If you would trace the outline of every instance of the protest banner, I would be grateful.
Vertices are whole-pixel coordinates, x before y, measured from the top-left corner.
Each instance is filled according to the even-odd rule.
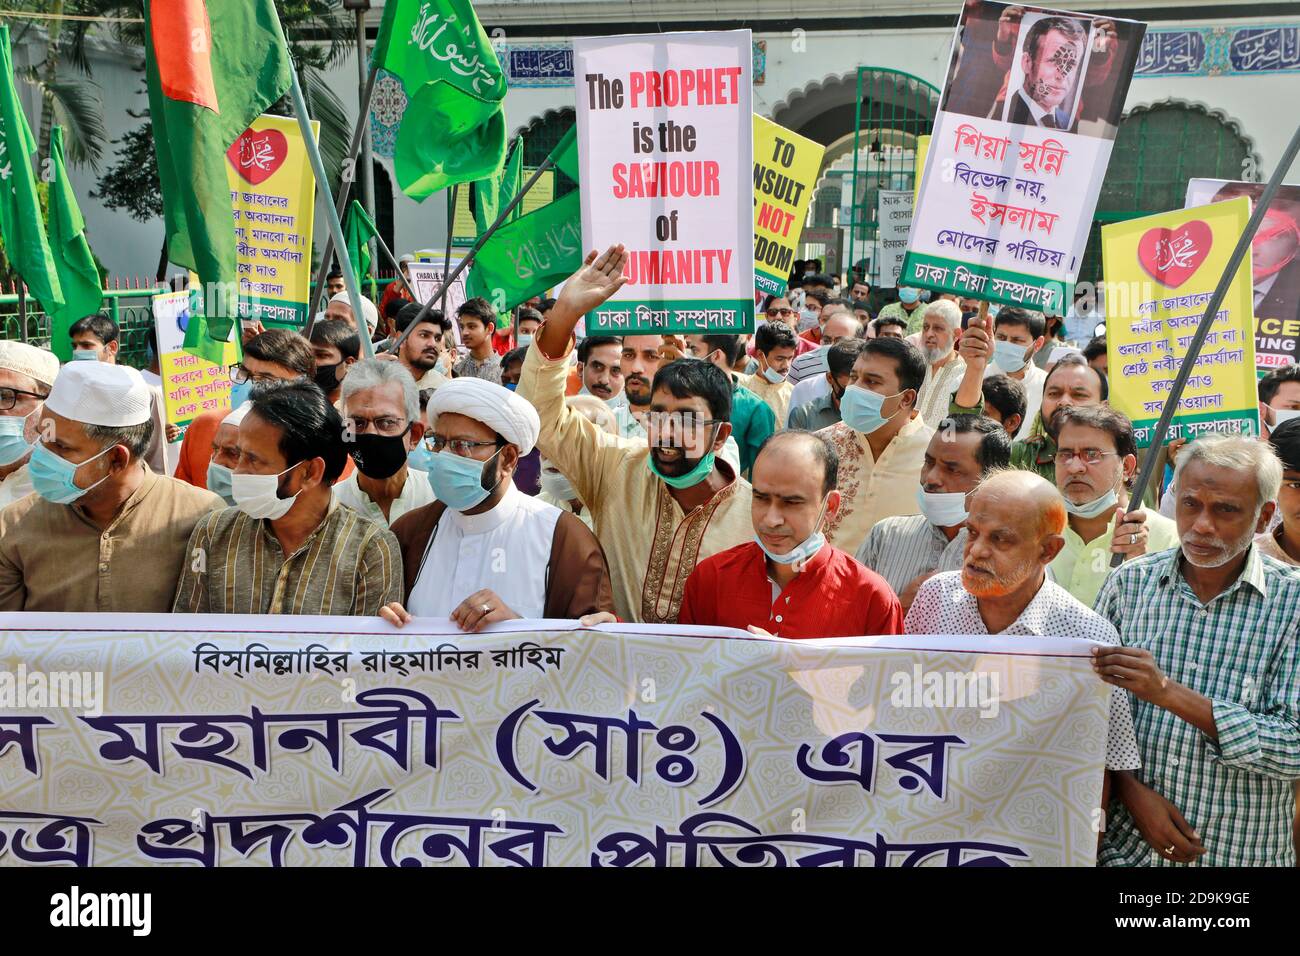
[[[1248,199],[1242,198],[1107,225],[1102,228],[1103,267],[1106,278],[1106,336],[1110,382],[1109,404],[1132,419],[1138,447],[1148,447],[1176,376],[1215,287],[1251,215]],[[1206,433],[1259,435],[1259,413],[1257,404],[1250,268],[1244,261],[1233,279],[1182,394],[1168,437],[1192,439]]]
[[[315,186],[302,134],[295,118],[265,115],[258,118],[227,152],[227,172],[235,218],[241,319],[262,322],[265,327],[302,328],[306,322],[311,278],[311,250],[315,203]],[[313,135],[319,138],[319,122],[312,122]]]
[[[617,625],[582,631],[575,622],[515,621],[467,636],[446,621],[416,620],[399,632],[377,618],[25,613],[0,617],[0,855],[6,863],[101,865],[677,865],[924,866],[1093,865],[1107,731],[1109,690],[1091,671],[1089,642],[1066,638],[894,637],[789,642],[719,629]]]
[[[754,248],[755,288],[759,293],[783,296],[796,256],[800,237],[812,198],[825,149],[822,145],[799,135],[755,113],[753,121],[754,187]]]
[[[1300,361],[1297,345],[1300,340],[1300,185],[1284,185],[1279,188],[1252,243],[1251,251],[1256,369],[1262,374]],[[1189,208],[1245,195],[1253,205],[1263,193],[1264,183],[1203,179],[1191,179],[1188,184],[1185,207]]]
[[[439,250],[422,250],[418,255],[419,261],[408,264],[409,282],[418,302],[425,302],[440,289],[444,275],[454,271],[461,264],[462,256],[453,253],[448,270],[444,272],[444,252]],[[457,310],[467,299],[464,273],[455,279],[447,288],[445,314],[451,320],[453,340],[460,346],[459,328],[456,318]]]
[[[184,343],[191,316],[191,293],[182,291],[161,294],[153,297],[152,306],[156,332],[160,373],[167,423],[183,427],[204,412],[229,408],[232,384],[227,368],[185,351]],[[237,325],[231,332],[238,335]]]
[[[1068,308],[1073,281],[1084,250],[1146,24],[1139,22],[1020,6],[1023,16],[998,25],[1009,4],[989,2],[964,7],[952,48],[947,82],[933,128],[903,270],[902,284],[1063,315]]]
[[[478,230],[469,200],[469,189],[463,188],[457,191],[457,202],[453,217],[452,240],[453,247],[467,247],[473,245],[478,234]],[[521,201],[519,216],[524,216],[554,201],[555,180],[554,172],[547,170]],[[524,174],[529,176],[536,170],[532,167],[525,167]]]
[[[748,333],[754,328],[752,50],[750,30],[580,38],[574,40],[583,249],[603,249],[622,242],[629,253],[624,272],[629,281],[611,299],[587,316],[587,333],[620,335],[639,332]]]
[[[876,272],[874,285],[892,288],[898,286],[908,241],[909,232],[914,210],[914,196],[911,190],[882,190],[877,191],[877,210],[878,236],[874,248],[879,251],[872,257]]]

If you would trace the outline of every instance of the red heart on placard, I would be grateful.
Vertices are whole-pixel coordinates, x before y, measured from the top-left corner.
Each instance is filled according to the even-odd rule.
[[[287,159],[287,140],[283,133],[275,129],[257,130],[249,128],[232,145],[227,153],[228,160],[240,176],[252,185],[259,185],[273,175]]]
[[[1208,255],[1212,245],[1212,230],[1205,221],[1193,220],[1173,229],[1160,227],[1148,230],[1138,241],[1138,258],[1142,269],[1159,283],[1169,288],[1176,289],[1189,279],[1197,270]]]

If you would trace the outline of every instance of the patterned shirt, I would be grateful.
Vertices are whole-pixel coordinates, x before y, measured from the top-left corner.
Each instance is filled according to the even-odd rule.
[[[922,515],[888,517],[872,528],[855,559],[885,578],[896,593],[901,595],[907,584],[919,575],[927,572],[960,570],[968,531],[963,527],[951,541]]]
[[[1014,623],[999,634],[1078,638],[1114,645],[1121,644],[1115,627],[1072,597],[1062,588],[1047,579]],[[977,599],[963,588],[960,570],[935,575],[921,586],[904,622],[904,634],[989,634],[979,611]],[[1112,686],[1105,767],[1112,770],[1136,769],[1139,765],[1139,753],[1127,692]]]
[[[927,365],[925,379],[918,395],[917,406],[922,418],[932,427],[937,428],[939,424],[949,413],[949,408],[955,393],[965,373],[966,364],[960,355],[953,353],[949,360],[936,371],[933,366]]]
[[[501,375],[502,375],[501,356],[493,353],[481,362],[477,361],[472,354],[468,354],[453,366],[453,372],[456,377],[474,377],[482,379],[498,384],[502,384]]]
[[[404,592],[403,567],[397,540],[387,527],[333,501],[324,520],[293,553],[285,556],[267,520],[253,519],[235,507],[210,514],[194,528],[173,607],[175,613],[355,615],[375,616],[386,603],[402,600]]]
[[[1196,861],[1205,866],[1293,866],[1294,779],[1300,778],[1300,652],[1296,644],[1300,621],[1300,572],[1264,555],[1252,545],[1243,571],[1230,588],[1203,604],[1181,573],[1181,550],[1177,548],[1128,561],[1108,577],[1095,608],[1120,631],[1125,645],[1148,649],[1165,675],[1212,700],[1217,744],[1189,722],[1151,703],[1134,699],[1134,715],[1143,766],[1142,781],[1172,802],[1201,837],[1208,852]],[[1103,865],[1175,865],[1144,841],[1126,809],[1119,807],[1107,827],[1098,861]]]

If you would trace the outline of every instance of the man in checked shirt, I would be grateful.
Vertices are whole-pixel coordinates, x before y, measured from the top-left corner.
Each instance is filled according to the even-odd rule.
[[[1115,775],[1114,793],[1119,804],[1107,828],[1099,856],[1100,865],[1165,865],[1194,862],[1222,866],[1293,866],[1294,781],[1300,777],[1300,656],[1296,636],[1300,618],[1300,571],[1261,553],[1253,538],[1270,524],[1282,479],[1282,466],[1268,444],[1244,438],[1212,436],[1199,439],[1180,452],[1176,469],[1176,515],[1181,546],[1127,562],[1108,577],[1094,609],[1114,624],[1125,646],[1096,650],[1093,665],[1106,682],[1130,690],[1142,770]]]

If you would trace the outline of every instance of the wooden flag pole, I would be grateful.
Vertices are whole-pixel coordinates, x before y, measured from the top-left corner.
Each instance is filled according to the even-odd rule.
[[[1255,202],[1253,212],[1231,255],[1202,317],[1175,378],[1133,488],[1130,494],[1130,501],[1141,502],[1150,481],[1166,435],[1202,347],[1229,287],[1247,253],[1272,200],[1300,150],[1300,127],[1296,128],[1287,148],[1259,199]],[[1111,557],[1111,567],[1118,567],[1125,556],[1116,553]]]
[[[332,240],[336,248],[362,346],[363,355],[367,358],[374,358],[374,348],[361,306],[361,299],[356,276],[353,271],[343,235],[339,213],[329,200],[332,196],[318,145],[312,135],[305,99],[296,70],[291,70],[291,90],[296,116],[310,160],[314,176],[326,210],[327,222]]]

